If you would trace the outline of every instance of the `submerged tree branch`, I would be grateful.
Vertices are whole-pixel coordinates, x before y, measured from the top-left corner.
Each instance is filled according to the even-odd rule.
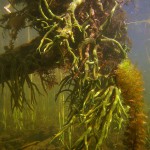
[[[22,69],[27,71],[25,73],[30,74],[37,71],[42,70],[45,68],[53,68],[58,67],[59,64],[57,63],[61,56],[60,56],[59,52],[55,51],[55,54],[53,51],[46,53],[45,53],[42,55],[37,51],[36,50],[39,45],[41,39],[42,38],[38,37],[34,39],[29,43],[24,44],[16,48],[12,51],[7,52],[0,55],[0,83],[2,83],[11,79],[12,80],[13,80],[13,76],[11,74],[12,69],[14,69],[16,70],[18,75],[22,75],[21,69],[19,68],[24,68]]]

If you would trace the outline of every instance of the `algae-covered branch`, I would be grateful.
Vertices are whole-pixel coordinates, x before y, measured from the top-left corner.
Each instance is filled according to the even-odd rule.
[[[6,53],[0,55],[0,82],[5,86],[5,82],[9,87],[12,94],[12,108],[16,107],[23,108],[21,103],[26,102],[26,95],[23,87],[26,82],[32,92],[39,89],[30,79],[28,75],[31,73],[36,72],[40,75],[46,71],[51,70],[55,68],[66,69],[66,74],[60,83],[59,90],[56,97],[63,92],[67,93],[65,99],[66,104],[69,105],[69,112],[65,123],[63,127],[49,142],[53,142],[56,138],[61,138],[62,134],[66,135],[64,140],[61,140],[64,149],[87,149],[94,149],[99,150],[108,136],[114,125],[119,131],[124,129],[126,124],[124,144],[126,149],[137,150],[144,149],[145,133],[144,125],[145,117],[143,110],[143,100],[142,93],[143,89],[141,76],[138,70],[131,64],[127,54],[130,49],[130,41],[127,34],[127,26],[125,22],[126,14],[122,7],[122,3],[128,3],[115,0],[31,0],[10,0],[10,6],[15,10],[7,14],[4,14],[0,20],[0,26],[10,32],[10,40],[9,45],[5,46]],[[28,26],[37,31],[38,37],[28,43],[23,44],[16,48],[14,44],[20,30],[24,30]],[[75,135],[74,131],[79,128],[83,128],[82,132]],[[17,9],[21,3],[21,9]],[[33,100],[36,101],[36,96]]]

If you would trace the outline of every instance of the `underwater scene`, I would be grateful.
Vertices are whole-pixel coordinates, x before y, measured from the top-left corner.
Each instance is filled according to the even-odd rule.
[[[46,0],[0,0],[0,150],[150,150],[150,56],[150,0]]]

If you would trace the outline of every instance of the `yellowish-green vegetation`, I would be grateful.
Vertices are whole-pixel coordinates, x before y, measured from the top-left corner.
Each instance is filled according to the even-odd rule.
[[[35,139],[34,142],[23,146],[21,150],[30,147],[36,149],[48,149],[50,146],[59,145],[59,149],[78,150],[84,149],[88,150],[92,149],[99,150],[107,145],[105,143],[110,135],[110,132],[124,132],[124,124],[130,128],[130,123],[136,125],[141,118],[145,116],[142,107],[143,102],[142,99],[142,81],[139,73],[128,60],[128,52],[130,48],[130,42],[127,33],[127,27],[125,23],[126,16],[120,2],[113,0],[108,0],[104,1],[98,0],[43,0],[34,0],[30,1],[26,0],[10,0],[10,4],[15,9],[11,13],[3,15],[0,21],[0,26],[9,31],[10,35],[10,40],[8,45],[4,47],[6,51],[0,57],[0,81],[3,90],[9,88],[11,97],[10,102],[13,113],[13,117],[14,129],[22,131],[28,127],[33,130],[36,130],[43,125],[52,124],[60,130],[45,140],[43,139]],[[20,31],[28,27],[37,31],[38,36],[34,39],[18,47],[15,46],[15,42]],[[132,150],[140,147],[144,148],[144,126],[142,121],[135,133],[139,136],[134,142],[121,144]],[[45,93],[47,93],[51,100],[56,100],[58,104],[54,112],[54,104],[38,95]],[[52,88],[58,81],[59,85],[50,96],[47,87]],[[57,121],[49,120],[48,113],[50,112],[56,116]],[[29,75],[35,71],[39,78],[34,78]],[[6,129],[6,122],[7,115],[4,110],[4,125]],[[21,9],[17,9],[18,4],[24,4]],[[132,115],[139,119],[130,121]],[[129,134],[128,141],[132,141],[132,138]],[[127,101],[134,101],[134,106]],[[132,132],[127,129],[125,133]],[[142,129],[143,134],[141,134],[139,129]],[[59,122],[59,126],[53,123]],[[56,80],[58,75],[60,80]],[[58,74],[58,68],[60,71]]]

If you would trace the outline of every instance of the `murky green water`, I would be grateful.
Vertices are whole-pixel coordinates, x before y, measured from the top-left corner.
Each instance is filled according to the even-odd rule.
[[[31,100],[34,96],[29,84],[25,82],[24,90],[26,93],[26,97],[27,101],[31,104],[29,108],[25,101],[22,109],[14,108],[12,111],[11,95],[12,95],[9,88],[7,84],[0,86],[0,150],[57,150],[68,149],[75,143],[75,139],[79,139],[85,136],[85,144],[89,142],[91,143],[90,146],[85,148],[87,150],[95,150],[95,141],[92,137],[88,142],[88,136],[86,137],[87,132],[93,130],[94,126],[87,127],[83,126],[70,126],[65,133],[61,134],[61,136],[55,140],[50,144],[51,139],[56,135],[59,134],[60,129],[63,129],[65,123],[68,115],[68,111],[70,106],[66,103],[64,103],[67,94],[60,94],[57,101],[55,99],[57,93],[59,89],[59,85],[57,84],[53,87],[47,87],[47,93],[44,91],[42,83],[40,82],[40,78],[35,74],[30,74],[30,80],[36,84],[40,92],[38,94],[38,90],[35,90],[36,102]],[[127,20],[124,22],[128,24],[128,34],[131,39],[132,43],[132,48],[130,53],[129,51],[129,56],[134,64],[137,66],[142,74],[144,81],[144,110],[147,114],[146,123],[146,132],[148,132],[146,142],[146,150],[150,149],[150,108],[150,77],[150,32],[150,1],[148,0],[143,1],[135,0],[135,2],[123,7],[127,12]],[[126,150],[122,141],[124,137],[123,132],[125,128],[123,126],[122,130],[115,130],[115,122],[111,127],[111,131],[112,131],[103,143],[101,150]],[[15,42],[15,46],[18,46],[29,41],[34,38],[38,35],[36,31],[29,27],[24,30],[19,32],[18,37]],[[0,54],[5,53],[4,47],[9,44],[10,39],[9,36],[9,32],[4,30],[0,26]],[[65,76],[64,72],[66,68],[62,70],[58,68],[54,70],[58,84]],[[4,7],[9,5],[9,1],[5,0],[0,0],[0,19],[3,13],[9,13]],[[12,5],[8,10],[13,11]],[[110,64],[108,64],[107,68],[109,72]],[[71,149],[74,150],[80,150],[84,148],[79,148],[77,149]],[[18,9],[23,8],[22,4]],[[83,133],[81,137],[80,138],[80,133]],[[107,124],[110,122],[108,120]],[[134,148],[130,150],[135,150]],[[84,133],[83,131],[87,131]],[[76,143],[78,144],[78,140]]]

